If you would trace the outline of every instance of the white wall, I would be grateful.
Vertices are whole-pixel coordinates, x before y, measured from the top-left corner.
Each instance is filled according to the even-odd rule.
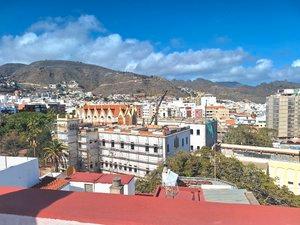
[[[39,167],[37,158],[17,157],[7,157],[7,169],[6,166],[5,158],[4,156],[0,156],[0,170],[0,182],[0,186],[10,186],[27,187],[25,188],[31,187],[39,182]]]
[[[112,184],[101,183],[97,183],[79,182],[70,182],[69,187],[67,188],[69,191],[84,192],[84,184],[93,184],[93,192],[102,193],[110,193],[110,187]],[[129,183],[124,185],[124,195],[134,195],[135,193],[135,181],[133,178]]]

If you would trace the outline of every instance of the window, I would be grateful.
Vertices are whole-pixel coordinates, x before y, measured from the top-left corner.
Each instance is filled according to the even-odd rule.
[[[102,139],[102,146],[105,146],[105,141],[106,140]]]
[[[188,137],[186,137],[186,145],[188,145]]]
[[[200,150],[200,146],[197,146],[197,150]]]
[[[150,173],[149,168],[147,168],[146,171],[146,175]]]
[[[293,182],[292,181],[288,181],[289,186],[290,185],[293,185]]]
[[[129,172],[133,171],[132,170],[132,166],[130,164],[129,166]]]
[[[157,153],[158,151],[158,146],[156,145],[154,145],[154,153]]]
[[[124,165],[124,171],[127,171],[127,167],[128,166]]]
[[[135,143],[131,142],[131,150],[134,150],[134,144]]]
[[[105,167],[108,167],[108,162],[105,162]]]
[[[121,141],[120,145],[123,150],[124,148],[124,143],[125,142]]]
[[[200,131],[201,130],[197,129],[197,135],[200,135]]]
[[[190,134],[193,135],[193,129],[190,129]]]
[[[134,166],[134,171],[136,174],[137,170],[137,166]]]
[[[122,165],[120,163],[119,168],[119,170],[122,170]]]
[[[184,138],[182,138],[182,148],[184,145]]]
[[[114,169],[117,169],[117,163],[114,164]]]
[[[167,144],[167,152],[169,152],[170,151],[169,146],[169,144]]]
[[[191,144],[190,149],[193,150],[193,145],[192,146]]]
[[[114,148],[115,144],[113,140],[111,142],[111,147]]]
[[[85,192],[93,192],[93,184],[84,184],[84,188]]]
[[[148,152],[149,152],[149,144],[145,144],[145,151]]]

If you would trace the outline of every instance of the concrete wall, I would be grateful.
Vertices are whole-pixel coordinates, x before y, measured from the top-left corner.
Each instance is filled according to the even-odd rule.
[[[5,157],[1,156],[0,159],[0,170],[0,182],[0,186],[10,186],[27,187],[25,188],[31,187],[37,183],[39,182],[39,170],[38,161],[36,158],[18,157],[7,157],[7,168],[5,168],[6,162]]]
[[[102,193],[110,193],[110,188],[111,184],[96,183],[80,182],[70,182],[70,183],[67,189],[70,191],[82,192],[86,191],[84,189],[84,184],[92,184],[93,186],[93,192]],[[125,185],[124,186],[124,195],[134,195],[135,193],[135,181],[133,178],[130,183]]]

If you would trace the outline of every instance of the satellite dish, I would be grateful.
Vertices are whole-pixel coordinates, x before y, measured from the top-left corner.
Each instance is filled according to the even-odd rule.
[[[72,175],[76,172],[76,170],[74,166],[69,166],[66,171],[67,177],[71,176]]]
[[[162,184],[165,186],[176,186],[178,177],[178,174],[175,173],[169,169],[167,171],[162,174]]]

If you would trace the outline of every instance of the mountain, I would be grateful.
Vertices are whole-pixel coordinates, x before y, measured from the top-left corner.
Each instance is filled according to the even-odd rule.
[[[91,91],[95,94],[100,94],[104,96],[111,94],[121,94],[144,93],[148,95],[160,95],[166,90],[170,91],[167,94],[179,97],[184,96],[188,96],[189,91],[199,91],[212,94],[221,99],[230,99],[235,101],[244,100],[248,100],[259,103],[264,103],[266,96],[275,93],[278,89],[291,88],[300,88],[300,84],[286,81],[276,81],[268,83],[263,83],[256,86],[245,85],[237,82],[214,82],[201,78],[193,80],[168,80],[164,78],[156,76],[148,76],[127,72],[117,71],[99,66],[78,62],[58,60],[47,60],[34,62],[28,65],[11,63],[0,66],[0,77],[7,77],[12,80],[28,85],[32,84],[45,85],[70,81],[75,80],[81,87],[87,91]]]
[[[127,72],[123,72],[117,71],[94,65],[87,64],[79,62],[56,60],[46,60],[44,61],[39,61],[23,66],[16,70],[6,71],[6,74],[12,79],[22,84],[29,85],[34,84],[45,85],[71,81],[71,80],[75,80],[81,87],[87,91],[91,91],[95,94],[101,94],[104,96],[111,94],[124,93],[122,94],[141,93],[145,93],[149,95],[163,94],[164,90],[168,90],[170,95],[183,96],[186,94],[183,92],[170,81],[156,76],[145,76]],[[7,67],[7,64],[1,66],[2,67]]]
[[[26,66],[26,64],[16,63],[7,63],[9,64],[5,64],[1,66],[0,67],[0,78],[1,78],[9,76],[19,69],[25,66]]]

